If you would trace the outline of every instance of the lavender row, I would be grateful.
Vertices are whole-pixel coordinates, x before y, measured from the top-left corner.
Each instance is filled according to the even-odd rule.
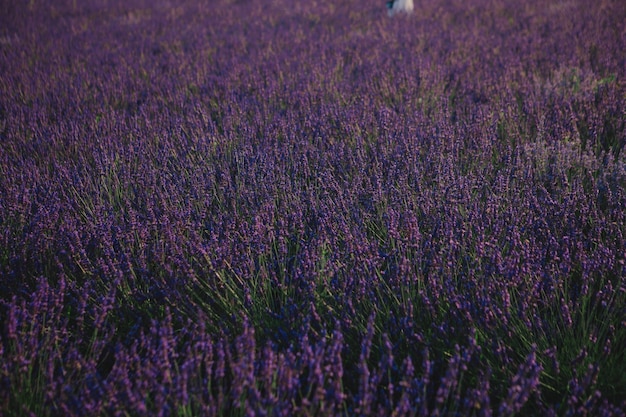
[[[4,388],[15,395],[5,403],[8,414],[62,415],[220,415],[224,414],[279,415],[363,415],[382,414],[405,415],[466,415],[483,414],[516,415],[529,402],[538,407],[535,412],[550,415],[558,411],[540,400],[548,387],[542,381],[547,369],[556,366],[553,350],[539,352],[534,344],[526,357],[520,358],[505,380],[494,381],[492,371],[483,367],[484,348],[480,347],[478,333],[472,332],[461,348],[457,343],[451,347],[447,361],[436,360],[439,355],[429,346],[402,359],[393,354],[396,350],[388,334],[377,335],[375,315],[370,316],[359,352],[345,353],[346,336],[336,327],[316,336],[310,326],[287,349],[279,350],[271,344],[259,345],[254,327],[245,320],[241,333],[232,339],[224,335],[211,334],[202,322],[187,322],[183,329],[176,329],[169,310],[159,323],[155,320],[126,347],[106,343],[114,331],[105,331],[86,340],[77,335],[64,312],[72,289],[63,282],[59,288],[51,288],[43,280],[31,301],[11,308],[9,314],[16,326],[9,326],[6,344],[13,354],[1,369],[25,374],[22,380]],[[572,394],[567,399],[567,413],[617,415],[623,413],[593,389],[599,370],[597,365],[590,365],[568,381]],[[503,390],[503,398],[493,401],[493,389]],[[83,344],[89,345],[89,357],[80,351]],[[80,321],[88,318],[84,311],[75,317]],[[37,380],[39,385],[30,385],[27,376]],[[97,317],[106,316],[105,306]],[[43,319],[39,313],[43,308],[47,313]],[[354,364],[345,360],[353,354]],[[112,301],[109,293],[103,304]],[[42,350],[42,344],[55,347]]]
[[[453,2],[417,1],[414,15],[388,18],[378,1],[291,4],[280,0],[263,2],[86,2],[4,4],[0,32],[0,275],[0,393],[0,411],[7,415],[504,415],[625,415],[624,347],[626,343],[626,200],[624,55],[626,6],[607,0],[591,10],[581,1],[555,3],[494,1]]]

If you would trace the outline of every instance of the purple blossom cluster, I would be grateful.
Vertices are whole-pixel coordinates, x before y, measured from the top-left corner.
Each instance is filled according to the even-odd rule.
[[[414,13],[388,16],[385,1],[189,0],[56,0],[47,2],[7,0],[0,4],[0,413],[7,416],[358,416],[626,416],[626,58],[626,4],[620,0],[583,1],[414,0]]]

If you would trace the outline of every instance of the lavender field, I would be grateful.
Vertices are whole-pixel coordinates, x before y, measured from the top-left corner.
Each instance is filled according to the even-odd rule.
[[[416,0],[413,14],[388,16],[384,0],[0,0],[0,416],[626,416],[626,129],[626,3],[622,0]]]

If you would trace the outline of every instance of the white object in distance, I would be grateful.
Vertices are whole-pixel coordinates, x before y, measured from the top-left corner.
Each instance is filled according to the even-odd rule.
[[[387,2],[388,13],[390,17],[398,13],[406,13],[408,14],[413,12],[414,6],[413,0],[391,0]]]

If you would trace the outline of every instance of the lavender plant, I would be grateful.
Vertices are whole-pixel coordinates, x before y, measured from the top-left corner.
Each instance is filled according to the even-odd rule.
[[[413,14],[389,18],[383,1],[301,2],[276,1],[76,1],[24,2],[9,0],[0,4],[0,414],[8,416],[386,415],[397,416],[626,415],[626,168],[625,5],[619,0],[604,0],[591,7],[582,0],[552,2],[495,0],[449,1],[415,0]]]

